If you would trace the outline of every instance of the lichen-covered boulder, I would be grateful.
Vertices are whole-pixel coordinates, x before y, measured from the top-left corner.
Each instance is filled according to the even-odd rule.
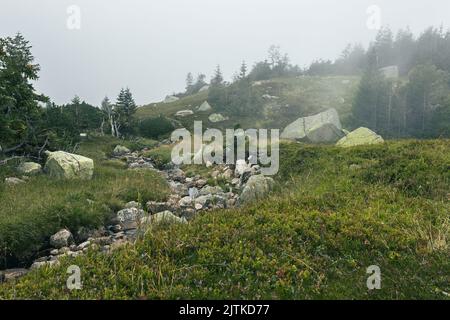
[[[50,245],[55,248],[59,249],[64,247],[68,247],[73,241],[73,237],[71,232],[70,231],[66,229],[62,229],[55,234],[50,237]]]
[[[226,117],[221,114],[214,113],[209,116],[209,121],[213,123],[215,123],[224,121],[228,120],[228,117]]]
[[[74,179],[74,178],[87,180],[92,178],[94,169],[94,163],[92,159],[78,155],[65,152],[61,151],[55,152],[45,152],[48,156],[46,163],[44,167],[44,171],[52,177],[60,179]]]
[[[294,140],[298,140],[303,139],[307,136],[308,131],[321,126],[325,124],[333,124],[338,130],[342,130],[342,126],[339,117],[338,112],[333,108],[328,110],[312,116],[300,118],[295,121],[287,126],[283,131],[281,135],[282,139]]]
[[[366,145],[379,144],[384,143],[384,139],[379,135],[367,128],[361,127],[351,132],[337,142],[337,146],[344,147],[350,147],[362,145]]]
[[[250,177],[241,194],[239,198],[239,203],[240,205],[249,203],[265,198],[274,185],[274,181],[272,178],[261,175],[256,175]]]
[[[117,156],[121,156],[127,154],[131,152],[127,147],[121,145],[117,145],[114,149],[113,151],[113,155]]]
[[[42,167],[40,164],[32,162],[23,162],[17,167],[17,171],[23,175],[34,175],[38,174],[42,171]]]

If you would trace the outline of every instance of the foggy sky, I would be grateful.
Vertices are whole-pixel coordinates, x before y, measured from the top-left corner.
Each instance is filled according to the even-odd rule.
[[[220,64],[226,79],[230,79],[244,59],[250,65],[265,58],[268,47],[273,43],[289,54],[292,63],[305,67],[316,58],[335,59],[348,43],[360,43],[365,46],[376,36],[376,30],[367,29],[367,8],[371,5],[378,5],[381,10],[382,24],[390,26],[394,31],[407,26],[416,34],[431,25],[449,27],[450,17],[450,1],[446,0],[338,0],[162,0],[0,0],[0,37],[11,36],[20,31],[31,43],[36,60],[41,66],[40,78],[35,87],[40,91],[49,96],[58,104],[66,103],[76,94],[89,103],[98,105],[106,94],[114,101],[121,87],[130,87],[138,104],[145,104],[163,99],[166,95],[183,90],[187,72],[205,73],[209,79],[216,65]],[[81,30],[71,30],[67,28],[67,8],[71,5],[77,5],[81,10]]]

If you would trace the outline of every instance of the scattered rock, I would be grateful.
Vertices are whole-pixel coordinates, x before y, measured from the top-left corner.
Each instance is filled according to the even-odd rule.
[[[121,227],[125,230],[136,229],[138,226],[139,219],[140,219],[145,215],[145,211],[141,209],[133,208],[127,208],[129,209],[124,209],[119,211],[117,214],[117,218],[120,223]]]
[[[212,114],[208,118],[210,122],[215,123],[222,122],[228,120],[228,117],[226,117],[220,114],[216,113]]]
[[[193,115],[195,113],[191,110],[180,110],[182,111],[178,111],[175,115],[177,117],[185,117]]]
[[[94,167],[94,163],[92,159],[78,155],[72,154],[66,152],[60,151],[55,152],[46,152],[48,158],[44,168],[44,171],[52,177],[63,179],[71,179],[75,178],[84,179],[91,179],[93,175]]]
[[[371,130],[367,128],[361,127],[350,133],[346,136],[339,140],[336,145],[342,147],[351,147],[361,145],[365,145],[380,144],[384,143],[384,139]]]
[[[169,208],[166,202],[162,202],[150,201],[146,203],[147,208],[151,214],[155,214],[169,209]]]
[[[154,224],[165,223],[187,223],[186,219],[177,217],[170,211],[164,211],[156,214],[150,217],[145,217],[145,218],[141,220],[142,225]]]
[[[73,241],[73,237],[71,232],[70,231],[66,229],[62,229],[55,234],[50,237],[50,245],[53,247],[58,249],[69,246]]]
[[[261,175],[255,175],[250,178],[245,186],[239,199],[239,205],[250,203],[261,199],[265,197],[269,191],[273,188],[274,182],[272,178]]]
[[[38,174],[42,172],[42,167],[40,164],[33,162],[23,162],[18,166],[17,170],[20,174],[25,175],[34,175]]]
[[[25,181],[21,179],[14,177],[7,177],[9,178],[5,178],[5,183],[8,185],[12,186],[20,184],[25,183]]]
[[[130,201],[132,202],[128,202],[125,206],[125,209],[129,209],[134,208],[141,209],[141,204],[135,201]]]
[[[204,112],[212,110],[212,108],[208,102],[206,101],[202,103],[198,109],[199,112]]]
[[[113,151],[113,155],[116,156],[123,156],[123,155],[131,153],[131,151],[126,147],[121,145],[117,145],[114,149]]]

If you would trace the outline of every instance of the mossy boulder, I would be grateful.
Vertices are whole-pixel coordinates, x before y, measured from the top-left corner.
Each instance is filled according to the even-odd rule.
[[[254,202],[262,199],[267,197],[267,195],[274,185],[274,181],[272,178],[261,175],[256,175],[251,177],[250,177],[241,194],[239,200],[240,205]]]
[[[26,175],[35,175],[41,173],[42,169],[42,167],[40,164],[32,162],[23,162],[17,167],[17,171],[21,174]]]
[[[364,145],[380,144],[384,143],[384,139],[379,135],[367,128],[361,127],[351,132],[337,142],[337,146],[344,147],[351,147],[355,146]]]
[[[44,171],[52,177],[60,179],[79,179],[88,180],[92,178],[94,169],[94,162],[92,159],[79,155],[69,153],[61,151],[57,151],[55,152],[45,152],[48,156],[46,163],[44,167]]]

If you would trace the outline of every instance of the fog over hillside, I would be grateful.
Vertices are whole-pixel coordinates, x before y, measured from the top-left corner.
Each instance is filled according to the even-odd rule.
[[[24,0],[2,1],[0,13],[0,37],[10,36],[19,31],[30,41],[35,57],[42,70],[36,87],[58,103],[66,103],[76,94],[90,103],[98,105],[105,94],[114,98],[122,86],[127,85],[132,89],[138,104],[144,104],[163,99],[165,95],[183,90],[185,75],[189,72],[206,74],[209,79],[216,65],[220,63],[226,79],[230,80],[244,58],[249,65],[264,58],[268,47],[273,44],[280,45],[283,51],[289,53],[292,63],[305,67],[316,58],[333,59],[338,56],[347,43],[360,43],[367,46],[377,33],[376,27],[369,28],[367,24],[373,13],[369,8],[374,5],[378,6],[382,25],[388,25],[394,32],[408,26],[415,35],[429,26],[442,24],[446,29],[450,20],[450,2],[445,0],[419,1],[401,0],[395,1],[349,0],[336,2],[331,0],[306,1],[281,0],[276,2],[264,0],[226,1],[192,0],[147,1],[65,0],[58,1],[44,0],[36,3]],[[80,11],[80,29],[71,29],[66,26],[77,10],[67,12],[74,4]]]

